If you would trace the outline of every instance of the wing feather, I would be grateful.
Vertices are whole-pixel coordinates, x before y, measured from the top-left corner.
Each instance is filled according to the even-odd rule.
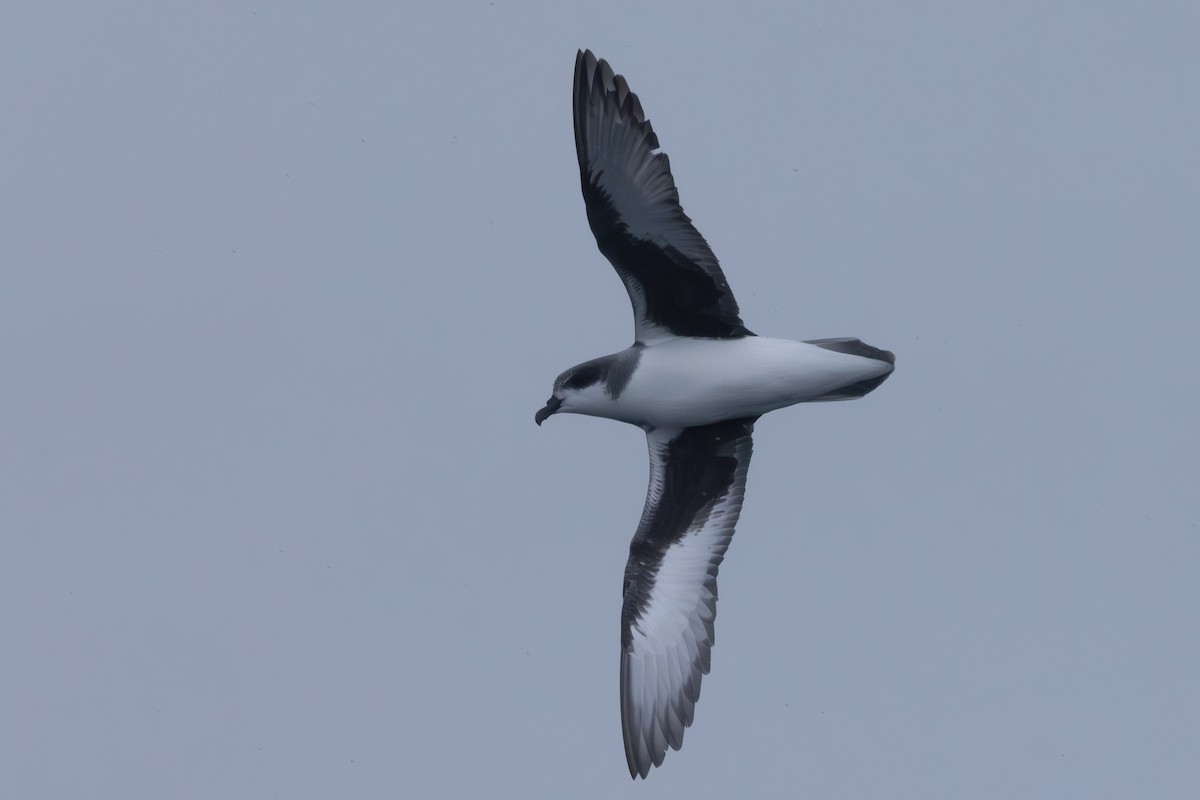
[[[637,99],[622,76],[614,74],[607,62],[584,50],[577,54],[573,107],[576,140],[582,187],[590,225],[599,246],[626,286],[634,311],[636,341],[648,343],[671,336],[730,338],[752,335],[741,322],[737,304],[714,254],[682,209],[666,153],[656,152],[659,142]]]
[[[623,736],[631,776],[646,777],[651,767],[661,765],[668,748],[681,748],[685,729],[691,725],[703,675],[709,673],[717,600],[716,577],[740,513],[752,446],[753,418],[684,429],[650,431],[647,435],[651,466],[647,503],[631,545],[626,569],[622,621],[621,699]]]

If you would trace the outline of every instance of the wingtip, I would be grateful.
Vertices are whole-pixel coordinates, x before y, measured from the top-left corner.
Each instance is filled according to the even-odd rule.
[[[657,766],[651,762],[639,762],[631,753],[627,752],[627,764],[630,774],[631,780],[635,781],[639,778],[643,780],[647,779],[652,766]]]
[[[655,764],[653,756],[647,748],[645,739],[636,735],[634,730],[633,711],[630,705],[630,696],[628,691],[629,665],[629,653],[623,648],[622,652],[620,677],[621,711],[621,718],[624,749],[631,779],[635,781],[639,778],[646,779],[652,767],[662,763],[661,757]]]
[[[577,53],[575,68],[576,82],[584,84],[584,86],[590,86],[594,79],[595,73],[599,64],[603,61],[597,58],[593,52],[589,49],[579,49]]]

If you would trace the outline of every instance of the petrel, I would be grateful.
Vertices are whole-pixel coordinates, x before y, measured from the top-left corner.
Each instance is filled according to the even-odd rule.
[[[716,611],[718,568],[731,541],[743,501],[754,423],[765,412],[799,403],[859,398],[877,388],[894,370],[894,355],[853,338],[792,341],[760,337],[748,330],[716,257],[683,210],[667,159],[636,95],[608,63],[587,51],[577,53],[573,96],[574,128],[583,194],[589,223],[601,252],[611,262],[629,294],[634,314],[634,343],[624,350],[576,365],[555,378],[552,397],[534,416],[538,426],[553,414],[565,412],[609,418],[637,425],[646,432],[650,459],[648,492],[625,569],[621,621],[620,707],[625,750],[631,777],[647,777],[651,766],[661,766],[669,747],[678,750],[692,721],[703,675],[709,673]]]

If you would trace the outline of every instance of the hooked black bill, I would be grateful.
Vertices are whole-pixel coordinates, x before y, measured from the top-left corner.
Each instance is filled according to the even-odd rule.
[[[562,404],[563,400],[557,396],[552,396],[543,408],[537,411],[535,415],[535,423],[539,426],[550,416],[556,412]]]

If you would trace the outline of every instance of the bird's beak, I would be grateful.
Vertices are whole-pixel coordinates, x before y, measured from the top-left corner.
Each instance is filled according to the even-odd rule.
[[[556,412],[562,404],[563,400],[560,398],[552,396],[543,408],[537,411],[535,415],[535,423],[539,426],[550,416]]]

